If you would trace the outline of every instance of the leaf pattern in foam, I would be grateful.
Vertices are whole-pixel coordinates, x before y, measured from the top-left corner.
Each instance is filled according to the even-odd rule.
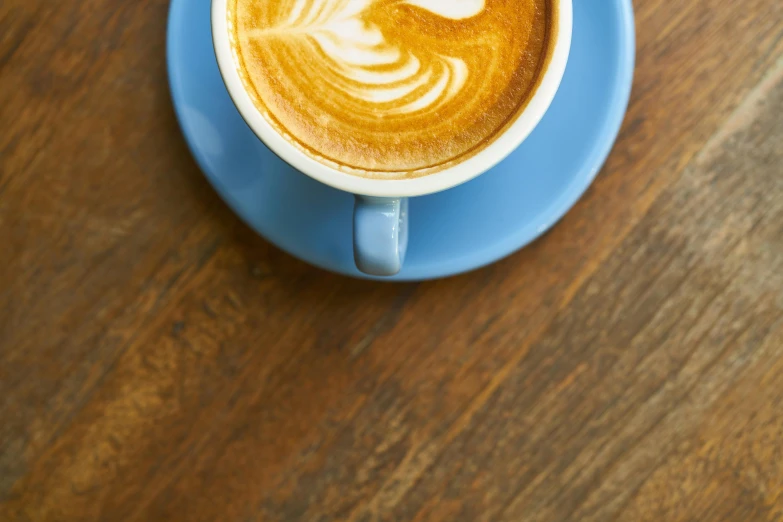
[[[315,44],[326,57],[324,80],[337,90],[362,102],[375,105],[377,112],[391,115],[433,110],[453,99],[466,82],[468,75],[467,65],[462,59],[423,50],[409,49],[390,43],[379,27],[363,20],[362,16],[378,0],[291,0],[289,4],[290,11],[283,22],[273,27],[256,29],[247,34],[252,38],[271,37],[298,40],[305,39]],[[486,0],[400,0],[400,2],[424,9],[444,18],[455,20],[477,16],[484,8]]]

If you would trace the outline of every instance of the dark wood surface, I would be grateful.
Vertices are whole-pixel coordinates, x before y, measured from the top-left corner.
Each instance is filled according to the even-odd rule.
[[[170,104],[163,62],[167,0],[3,0],[0,9],[0,520],[5,521],[592,521],[769,521],[783,518],[783,3],[776,0],[637,0],[638,65],[631,104],[619,141],[592,189],[556,228],[533,245],[493,266],[448,280],[404,285],[361,282],[318,271],[276,250],[241,224],[204,181],[183,143]]]

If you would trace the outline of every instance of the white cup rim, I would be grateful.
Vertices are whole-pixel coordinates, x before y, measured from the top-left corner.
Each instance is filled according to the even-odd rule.
[[[212,12],[211,17],[213,42],[218,65],[230,96],[245,121],[262,142],[283,160],[301,172],[325,184],[350,193],[370,196],[389,197],[421,196],[445,190],[466,182],[487,171],[505,158],[525,140],[541,120],[554,98],[564,74],[570,50],[572,31],[572,0],[559,0],[555,45],[546,70],[534,94],[523,111],[509,127],[489,145],[468,159],[435,173],[414,178],[398,180],[375,179],[349,174],[320,162],[301,151],[278,132],[259,111],[247,92],[236,66],[230,42],[228,22],[226,14],[228,0],[212,0]]]

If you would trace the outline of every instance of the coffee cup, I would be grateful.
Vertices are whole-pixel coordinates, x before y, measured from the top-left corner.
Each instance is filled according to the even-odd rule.
[[[212,0],[212,24],[213,42],[220,71],[229,93],[243,119],[263,143],[278,156],[301,172],[324,184],[355,195],[353,230],[354,256],[358,270],[373,276],[390,276],[399,272],[403,265],[408,239],[408,198],[435,193],[464,183],[492,168],[521,144],[537,125],[551,104],[563,76],[570,48],[572,27],[572,0],[546,0],[554,4],[556,15],[552,17],[546,61],[525,104],[501,130],[457,160],[445,163],[437,169],[422,170],[409,176],[388,177],[357,174],[341,165],[325,160],[286,134],[273,118],[259,109],[259,104],[237,64],[239,57],[232,39],[235,21],[228,15],[229,3],[236,0]],[[407,0],[417,8],[427,8],[434,0]],[[329,131],[327,127],[318,139],[328,139]],[[454,5],[468,5],[469,1],[455,0]],[[483,5],[484,0],[477,0],[472,4]]]

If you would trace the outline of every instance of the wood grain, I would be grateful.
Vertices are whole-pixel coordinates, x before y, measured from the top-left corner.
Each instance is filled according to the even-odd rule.
[[[439,282],[382,286],[323,273],[281,253],[243,226],[208,187],[184,147],[169,102],[164,66],[165,0],[6,1],[0,4],[0,439],[0,520],[7,521],[547,521],[783,521],[783,117],[783,4],[774,0],[635,1],[638,36],[637,70],[631,104],[619,141],[597,181],[576,208],[546,238],[494,266]]]

